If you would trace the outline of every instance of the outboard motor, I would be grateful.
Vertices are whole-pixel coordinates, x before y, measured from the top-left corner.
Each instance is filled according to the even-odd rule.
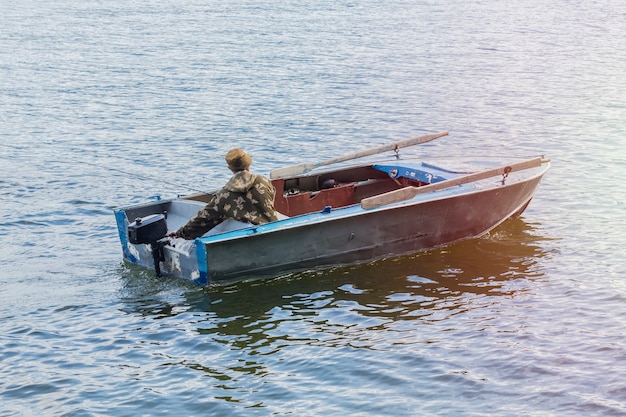
[[[157,277],[161,277],[160,262],[165,260],[163,249],[164,243],[159,241],[167,235],[166,214],[153,214],[143,217],[137,217],[133,223],[129,224],[128,229],[128,235],[129,241],[133,244],[150,244],[152,253]]]

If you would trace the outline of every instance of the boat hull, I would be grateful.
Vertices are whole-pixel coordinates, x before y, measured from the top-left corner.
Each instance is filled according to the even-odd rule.
[[[214,281],[271,275],[282,272],[358,262],[415,252],[483,235],[507,219],[520,213],[529,203],[539,183],[539,177],[533,180],[489,190],[445,197],[418,203],[367,211],[359,215],[341,216],[323,221],[266,233],[258,233],[244,238],[204,243],[206,255],[205,270],[209,281]]]
[[[238,230],[218,231],[222,224],[206,235],[193,241],[162,239],[159,244],[161,260],[153,255],[154,244],[132,244],[128,238],[128,225],[137,218],[158,213],[167,213],[168,230],[176,230],[204,206],[204,202],[193,198],[184,198],[119,209],[115,211],[124,258],[131,263],[154,269],[157,261],[161,272],[203,284],[251,278],[271,277],[288,272],[349,264],[411,253],[481,236],[509,218],[521,213],[532,199],[544,174],[550,168],[548,163],[500,177],[490,177],[425,193],[420,193],[406,200],[364,208],[357,203],[338,208],[328,208],[257,226],[247,225]],[[321,197],[340,194],[344,200],[348,190],[344,186],[296,197],[310,205]],[[388,192],[389,185],[378,186],[385,179],[377,178],[374,186],[377,191]],[[463,178],[464,172],[439,171],[439,173]],[[361,183],[357,182],[346,187],[358,187]]]

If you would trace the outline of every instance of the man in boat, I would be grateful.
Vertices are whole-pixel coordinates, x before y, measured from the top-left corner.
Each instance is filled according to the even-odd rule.
[[[277,213],[274,207],[275,190],[269,179],[259,174],[250,173],[249,168],[252,162],[251,156],[240,149],[234,148],[227,153],[225,159],[229,169],[233,172],[233,175],[223,188],[214,194],[207,205],[186,224],[174,232],[169,233],[168,236],[190,240],[202,235],[223,221],[230,218],[244,222],[248,222],[256,225],[278,220]]]

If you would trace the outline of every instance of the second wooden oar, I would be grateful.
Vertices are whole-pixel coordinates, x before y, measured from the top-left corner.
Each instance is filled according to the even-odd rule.
[[[412,186],[392,191],[379,195],[363,199],[360,205],[365,209],[370,209],[389,204],[396,203],[411,199],[417,195],[448,188],[481,180],[496,176],[541,166],[542,162],[548,162],[540,157],[532,159],[470,174],[461,176],[419,187]]]
[[[448,131],[445,131],[433,134],[427,134],[396,142],[363,151],[352,153],[322,162],[310,164],[303,164],[277,169],[270,172],[270,179],[285,178],[303,174],[319,167],[333,164],[376,154],[405,147],[411,146],[428,142],[440,137],[447,135]]]

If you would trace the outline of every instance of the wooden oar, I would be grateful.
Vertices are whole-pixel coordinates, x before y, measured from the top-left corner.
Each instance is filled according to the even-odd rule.
[[[389,204],[405,201],[421,194],[465,184],[512,172],[541,166],[542,162],[549,161],[538,157],[532,159],[470,174],[419,187],[407,187],[397,190],[392,191],[379,195],[363,199],[361,203],[362,208],[366,209],[370,209]]]
[[[277,169],[270,172],[270,179],[285,178],[303,174],[319,167],[333,164],[363,157],[373,155],[387,151],[415,145],[425,143],[448,134],[448,131],[431,134],[427,134],[419,136],[359,152],[353,153],[338,157],[322,162],[310,164],[303,164]]]

